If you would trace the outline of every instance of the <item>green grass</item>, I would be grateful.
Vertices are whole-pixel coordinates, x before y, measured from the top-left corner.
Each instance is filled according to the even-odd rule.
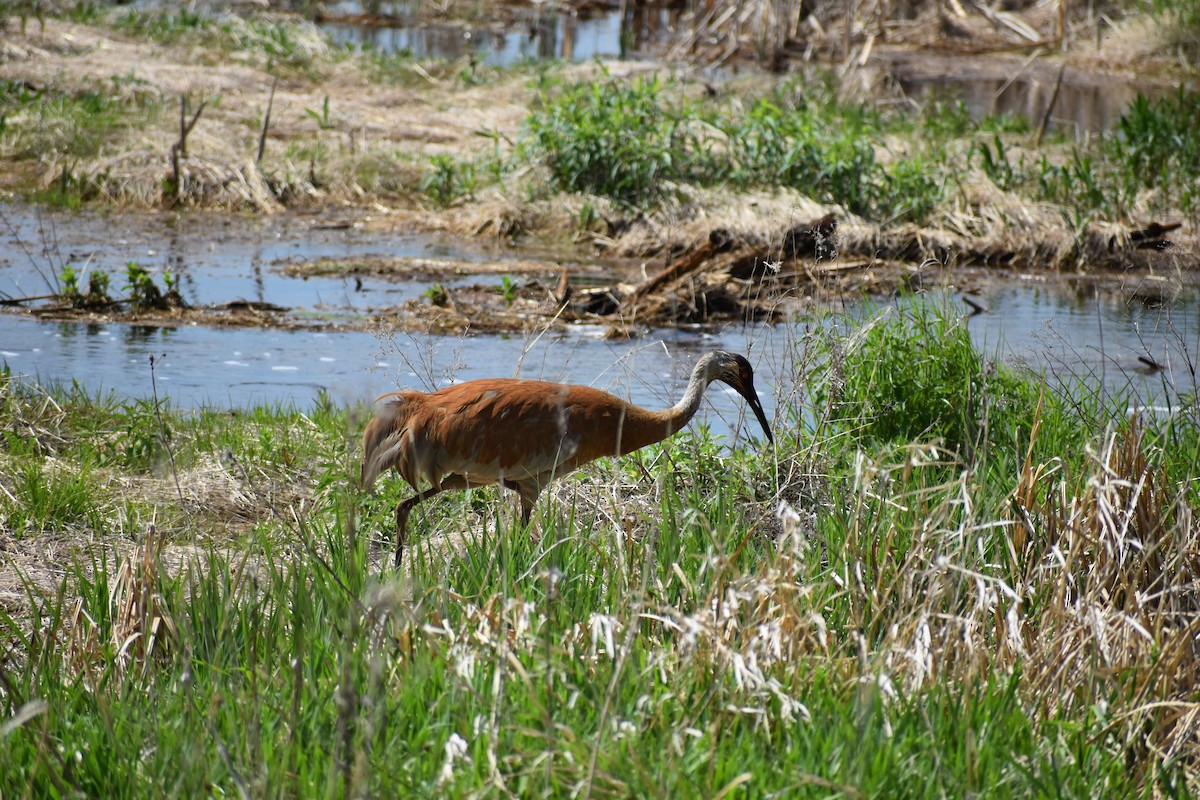
[[[1192,649],[1195,477],[1200,445],[1194,418],[1127,419],[1127,400],[1054,389],[985,360],[942,313],[919,307],[841,333],[813,333],[817,360],[800,364],[815,401],[776,397],[778,447],[725,447],[702,427],[661,446],[563,478],[536,509],[537,538],[518,528],[513,504],[492,489],[449,495],[419,507],[402,571],[388,569],[393,505],[410,491],[395,479],[367,499],[352,490],[363,411],[332,406],[193,412],[20,386],[6,375],[1,385],[0,532],[29,541],[58,536],[58,578],[11,553],[25,599],[0,610],[5,649],[0,655],[0,793],[22,795],[460,796],[498,791],[520,796],[984,796],[997,797],[1190,796],[1200,785],[1190,708],[1198,687],[1186,664]],[[115,527],[117,483],[140,518]]]
[[[1200,156],[1197,152],[1200,130],[1200,95],[1181,88],[1173,94],[1152,100],[1140,95],[1121,116],[1115,129],[1089,144],[1071,146],[1054,158],[1044,153],[1032,159],[1024,153],[1014,156],[1012,140],[996,133],[974,139],[968,160],[977,164],[992,181],[1003,190],[1027,194],[1036,199],[1053,202],[1070,211],[1077,225],[1092,218],[1123,220],[1138,218],[1138,203],[1148,203],[1151,213],[1158,214],[1179,210],[1192,215],[1200,204],[1195,184],[1200,177]]]
[[[814,401],[827,410],[830,423],[837,429],[872,443],[935,441],[955,453],[972,453],[977,446],[1001,451],[1006,460],[1024,456],[1022,444],[1029,441],[1039,402],[1037,387],[1002,364],[989,363],[973,345],[964,320],[951,321],[949,312],[916,302],[912,307],[886,313],[842,344],[835,344],[830,377],[818,385]]]
[[[90,473],[90,465],[83,464],[77,474],[50,473],[42,464],[30,461],[14,475],[14,513],[8,519],[9,528],[19,536],[29,536],[50,528],[65,528],[82,523],[96,527],[101,523],[96,513],[102,496]]]

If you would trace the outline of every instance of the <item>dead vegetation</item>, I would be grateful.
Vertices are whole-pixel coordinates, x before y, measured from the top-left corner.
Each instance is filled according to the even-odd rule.
[[[785,70],[789,61],[833,60],[849,64],[866,63],[877,48],[893,45],[931,48],[944,53],[979,55],[1050,48],[1089,47],[1100,38],[1106,22],[1091,9],[1069,8],[1066,3],[1025,1],[1005,4],[962,3],[882,2],[854,4],[789,0],[782,2],[750,2],[731,5],[699,4],[682,14],[677,25],[686,33],[670,44],[667,52],[676,59],[697,58],[709,63],[722,64],[737,60],[757,62],[772,70]]]
[[[1136,691],[1110,725],[1131,763],[1143,768],[1149,756],[1200,763],[1200,706],[1195,700],[1198,617],[1200,610],[1200,545],[1194,504],[1156,466],[1145,444],[1140,422],[1134,417],[1126,430],[1110,435],[1087,453],[1092,467],[1082,496],[1069,499],[1047,488],[1045,479],[1056,465],[1027,463],[1015,493],[1017,517],[1013,545],[1018,558],[1038,541],[1040,550],[1051,553],[1061,578],[1038,593],[1015,586],[1048,604],[1036,644],[1022,630],[1005,631],[1027,653],[1037,648],[1060,654],[1060,658],[1039,661],[1025,676],[1041,695],[1063,702],[1078,701],[1081,688],[1103,702],[1104,686],[1090,686],[1086,676],[1100,663],[1109,675],[1137,673]],[[1039,581],[1030,564],[1026,585],[1031,588]]]
[[[72,562],[103,571],[119,565],[113,600],[116,608],[153,612],[153,599],[140,594],[138,587],[155,583],[154,570],[163,569],[175,575],[192,566],[207,544],[230,549],[270,518],[290,525],[314,501],[313,466],[299,462],[286,445],[269,460],[238,457],[233,450],[192,452],[184,465],[178,459],[208,437],[202,425],[180,422],[167,411],[155,415],[151,407],[106,406],[102,400],[53,392],[8,379],[0,381],[0,409],[5,417],[2,433],[19,437],[29,452],[0,449],[0,504],[8,514],[24,508],[28,516],[22,524],[7,515],[0,523],[0,609],[14,615],[37,596],[55,596],[69,575]],[[88,489],[79,509],[63,504],[37,509],[40,493],[52,494],[74,480]],[[275,435],[269,426],[237,421],[238,434],[249,439]],[[31,499],[22,474],[32,463],[39,463],[38,488]],[[79,636],[89,636],[87,620],[75,616],[69,623]],[[297,423],[314,436],[313,424],[301,417]],[[125,619],[130,627],[144,629],[137,619]],[[175,436],[174,428],[188,431]]]

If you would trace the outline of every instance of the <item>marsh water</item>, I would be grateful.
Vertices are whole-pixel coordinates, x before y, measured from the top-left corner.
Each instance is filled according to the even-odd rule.
[[[45,321],[16,309],[0,314],[0,359],[14,374],[45,384],[77,383],[88,390],[130,398],[168,397],[176,407],[246,407],[261,403],[291,403],[307,408],[322,391],[337,403],[356,403],[397,387],[428,388],[483,376],[517,376],[596,385],[647,406],[665,406],[677,399],[698,353],[719,347],[747,353],[756,366],[764,399],[797,391],[816,364],[805,352],[805,333],[818,324],[852,328],[895,301],[877,300],[843,305],[818,321],[804,317],[776,325],[748,324],[718,330],[658,329],[632,340],[609,340],[602,326],[579,325],[540,334],[442,336],[414,333],[391,334],[263,327],[145,326],[113,323]],[[515,248],[386,233],[292,216],[269,220],[141,215],[134,217],[50,213],[12,204],[0,207],[0,299],[49,294],[66,263],[83,272],[96,268],[111,273],[113,294],[122,294],[125,265],[134,260],[161,279],[165,270],[177,277],[185,300],[194,305],[245,300],[275,304],[333,321],[379,311],[423,294],[430,282],[352,276],[295,278],[280,274],[284,263],[328,257],[413,254],[432,260],[442,258],[499,263],[529,255]],[[1055,380],[1085,381],[1131,392],[1137,402],[1165,404],[1196,388],[1191,369],[1200,346],[1200,302],[1190,294],[1163,305],[1149,305],[1128,295],[1070,292],[1032,279],[1004,279],[973,286],[972,301],[989,309],[966,320],[975,341],[988,356],[1029,366]],[[710,392],[700,418],[722,433],[742,424],[742,406],[729,392]],[[966,315],[969,309],[957,291],[942,290],[921,298]],[[462,280],[486,282],[500,277],[477,276]]]
[[[525,62],[558,60],[577,63],[597,59],[614,59],[622,56],[622,19],[619,12],[611,11],[585,16],[565,14],[550,10],[529,12],[520,19],[520,24],[511,26],[446,24],[406,24],[403,3],[394,18],[395,24],[382,25],[348,21],[363,11],[359,3],[339,3],[330,8],[330,17],[320,25],[333,41],[389,53],[406,52],[419,59],[455,59],[469,56],[490,67],[508,67]],[[656,22],[665,22],[664,11],[653,16]]]
[[[419,16],[420,6],[410,0],[343,0],[329,5],[319,26],[335,43],[387,53],[406,53],[418,59],[470,60],[470,64],[504,68],[526,63],[557,61],[577,63],[593,60],[648,58],[677,40],[688,25],[681,6],[632,1],[613,8],[598,7],[579,13],[539,6],[518,13],[508,25],[482,19],[474,24]],[[1035,128],[1046,114],[1048,126],[1079,138],[1112,129],[1140,93],[1152,98],[1168,94],[1176,87],[1149,79],[1132,81],[1085,69],[1065,69],[1061,75],[1043,60],[1002,56],[968,58],[901,52],[875,57],[861,67],[861,84],[875,84],[904,103],[927,104],[940,101],[961,101],[974,120],[1005,114],[1026,119]],[[715,84],[741,68],[735,62],[716,69],[700,68]],[[803,71],[816,65],[799,60],[792,68]]]

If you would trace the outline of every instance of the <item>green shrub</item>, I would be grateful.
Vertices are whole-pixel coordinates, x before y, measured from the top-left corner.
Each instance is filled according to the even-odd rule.
[[[664,101],[665,86],[658,78],[639,79],[629,84],[606,79],[569,86],[553,96],[542,95],[541,108],[525,119],[527,153],[544,161],[555,185],[559,190],[603,195],[628,206],[642,206],[662,201],[670,193],[665,183],[703,176],[693,174],[689,163],[704,147],[693,128],[699,123],[690,106],[672,107]]]
[[[972,342],[965,321],[951,319],[948,313],[923,303],[887,312],[852,338],[834,346],[841,353],[817,387],[818,407],[825,405],[834,424],[878,443],[905,443],[938,439],[949,449],[966,456],[975,448],[991,445],[1015,451],[1028,437],[1039,401],[1031,384],[1001,364],[986,361]]]
[[[821,201],[842,204],[855,213],[917,220],[929,213],[941,195],[940,182],[929,175],[929,165],[915,159],[883,165],[875,153],[883,148],[881,120],[865,106],[841,105],[814,88],[812,98],[792,99],[789,85],[744,107],[740,101],[720,106],[706,102],[669,101],[674,85],[655,79],[641,79],[629,85],[608,80],[566,87],[555,95],[543,94],[541,108],[527,117],[524,155],[547,165],[555,189],[606,196],[628,207],[642,208],[662,203],[681,185],[728,185],[739,188],[788,186]]]

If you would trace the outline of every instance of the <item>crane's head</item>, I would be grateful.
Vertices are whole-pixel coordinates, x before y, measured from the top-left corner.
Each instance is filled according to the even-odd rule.
[[[724,351],[714,351],[704,358],[701,363],[705,367],[709,380],[720,380],[735,389],[746,401],[755,414],[763,429],[768,442],[774,442],[767,419],[755,389],[753,381],[753,368],[746,358],[740,355]]]

